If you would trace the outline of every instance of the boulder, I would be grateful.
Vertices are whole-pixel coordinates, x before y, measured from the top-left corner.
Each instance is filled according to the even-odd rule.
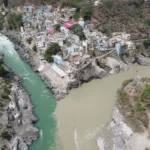
[[[137,54],[135,57],[136,61],[139,65],[145,66],[149,66],[150,65],[150,61],[142,55],[141,54]]]
[[[112,69],[110,71],[109,73],[111,74],[115,74],[119,73],[120,69],[120,62],[115,59],[111,57],[107,57],[106,60],[105,65],[106,63],[106,67],[107,66]]]

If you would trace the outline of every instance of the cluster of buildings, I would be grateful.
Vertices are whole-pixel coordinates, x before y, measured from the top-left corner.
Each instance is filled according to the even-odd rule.
[[[58,43],[61,47],[62,53],[57,55],[53,56],[54,60],[53,66],[54,70],[62,77],[62,74],[67,75],[72,73],[76,70],[82,67],[82,65],[85,60],[88,61],[91,59],[89,53],[91,51],[95,50],[106,53],[108,51],[116,49],[117,54],[119,55],[125,52],[126,50],[134,48],[134,44],[130,40],[130,35],[125,33],[114,33],[111,38],[109,38],[100,32],[90,27],[93,25],[85,23],[84,19],[80,18],[77,22],[72,18],[76,10],[75,8],[54,8],[50,5],[48,5],[37,7],[28,5],[21,8],[17,8],[18,11],[22,13],[24,26],[25,27],[21,27],[21,36],[24,40],[32,37],[33,41],[37,48],[37,54],[39,61],[45,61],[43,55],[48,47],[51,43]],[[69,29],[75,25],[75,24],[79,24],[81,26],[86,37],[86,40],[81,41],[80,38]],[[56,25],[60,25],[60,30],[58,31],[55,29]]]

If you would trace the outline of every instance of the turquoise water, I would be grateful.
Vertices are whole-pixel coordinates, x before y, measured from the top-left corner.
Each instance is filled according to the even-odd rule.
[[[39,120],[36,125],[40,130],[40,138],[36,141],[33,144],[29,149],[32,150],[54,150],[56,146],[57,145],[55,140],[56,130],[56,122],[55,118],[54,113],[56,106],[56,102],[53,98],[51,91],[46,88],[44,83],[37,74],[33,72],[29,66],[22,60],[14,49],[13,43],[12,43],[5,37],[0,35],[0,52],[1,52],[5,54],[4,61],[7,66],[12,69],[15,74],[20,77],[23,78],[23,85],[28,92],[31,96],[31,100],[34,106],[35,106],[34,111],[36,116],[38,116]]]

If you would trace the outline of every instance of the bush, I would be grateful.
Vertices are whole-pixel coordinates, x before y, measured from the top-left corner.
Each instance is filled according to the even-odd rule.
[[[0,76],[3,77],[6,73],[6,72],[3,65],[0,65]]]
[[[60,31],[60,24],[56,24],[54,27],[56,31]]]
[[[8,18],[8,27],[10,30],[19,29],[20,29],[21,26],[23,26],[22,15],[20,14],[15,13],[11,13]]]
[[[150,85],[146,85],[146,86],[143,91],[141,96],[141,100],[150,99]]]
[[[86,38],[82,28],[79,24],[74,25],[71,29],[72,31],[72,32],[80,37],[80,40],[85,40]]]
[[[91,20],[92,13],[92,9],[90,8],[87,9],[82,12],[82,17],[83,15],[84,20]]]
[[[9,99],[9,96],[5,94],[3,94],[0,96],[4,99]]]
[[[147,48],[150,46],[150,40],[145,40],[143,43],[146,49]]]
[[[34,48],[32,48],[34,52],[37,52],[37,48],[35,44],[33,47]]]
[[[150,19],[148,19],[144,21],[145,24],[149,26],[150,26]]]
[[[9,95],[11,92],[11,90],[5,86],[4,89],[4,93]]]
[[[77,20],[80,18],[81,14],[80,12],[75,12],[73,16],[74,19]]]
[[[4,23],[0,22],[0,30],[4,29],[3,28],[3,24]]]
[[[26,43],[31,44],[32,42],[32,37],[31,37],[25,40],[28,42]]]
[[[49,62],[53,62],[53,59],[52,55],[55,55],[59,52],[61,52],[61,48],[58,43],[52,43],[47,49],[45,52],[44,56],[45,60],[47,60]]]
[[[126,92],[122,89],[120,89],[118,93],[119,93],[119,96],[120,100],[126,102],[124,101],[129,101],[129,98]]]
[[[139,102],[137,105],[137,111],[145,111],[146,110]]]
[[[127,79],[129,80],[125,80],[122,84],[122,87],[126,87],[131,81],[132,83],[132,79]]]
[[[1,133],[1,137],[4,139],[10,140],[11,139],[11,135],[7,132],[9,131],[4,131]]]

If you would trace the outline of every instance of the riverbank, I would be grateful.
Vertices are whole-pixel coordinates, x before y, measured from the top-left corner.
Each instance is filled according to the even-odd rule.
[[[7,78],[1,78],[1,93],[3,88],[4,90],[1,97],[0,122],[0,130],[1,134],[0,139],[0,147],[1,149],[10,150],[28,150],[28,146],[30,145],[38,138],[39,134],[39,130],[35,127],[34,126],[38,119],[37,119],[33,113],[33,106],[31,103],[29,94],[25,90],[22,85],[22,80],[18,77],[14,75],[13,74],[13,73],[9,73]],[[5,66],[9,72],[11,72],[12,71]]]
[[[117,99],[115,107],[113,113],[112,117],[112,121],[97,135],[96,139],[100,149],[103,150],[135,150],[139,149],[142,150],[146,150],[150,149],[149,126],[150,115],[149,108],[148,95],[149,78],[145,78],[137,77],[136,78],[123,82],[122,87],[118,90],[117,95]],[[143,92],[146,91],[145,93]]]
[[[116,74],[120,72],[120,70],[124,70],[125,71],[129,69],[132,64],[137,62],[139,65],[146,66],[150,65],[150,61],[145,58],[150,56],[148,52],[146,51],[133,55],[131,59],[127,58],[123,61],[119,59],[118,60],[114,58],[111,55],[105,58],[101,58],[99,59],[93,58],[88,62],[84,68],[79,70],[75,73],[73,78],[69,79],[70,78],[60,78],[51,68],[50,70],[51,64],[46,63],[45,61],[43,65],[43,62],[38,59],[38,55],[31,55],[31,49],[29,49],[26,45],[21,42],[21,40],[16,37],[16,33],[10,32],[1,32],[6,36],[14,43],[14,47],[16,51],[17,51],[21,58],[31,66],[32,70],[38,72],[38,73],[41,78],[45,83],[48,88],[50,88],[53,93],[56,100],[59,100],[64,98],[69,92],[72,88],[76,88],[80,86],[81,86],[81,84],[85,82],[89,82],[91,80],[96,78],[101,79],[111,74]],[[41,70],[40,72],[41,68],[43,68],[42,71]]]

